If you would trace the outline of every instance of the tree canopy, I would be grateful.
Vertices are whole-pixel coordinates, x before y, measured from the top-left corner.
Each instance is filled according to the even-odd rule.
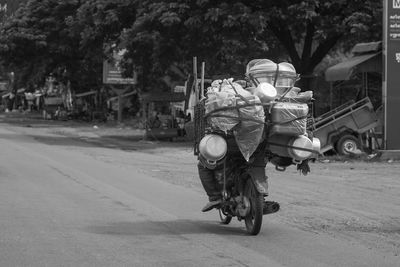
[[[30,0],[16,12],[14,16],[4,22],[1,28],[0,45],[0,59],[3,65],[18,74],[20,84],[30,84],[43,83],[45,77],[51,73],[60,80],[70,80],[77,92],[100,87],[102,83],[102,68],[103,60],[108,56],[106,46],[117,41],[122,28],[131,24],[134,19],[134,5],[126,1],[91,0],[87,1],[69,0]]]
[[[183,66],[190,69],[191,56],[197,56],[208,63],[207,73],[227,72],[233,74],[244,73],[244,66],[251,59],[260,57],[273,59],[277,61],[288,60],[294,65],[299,74],[310,75],[328,53],[336,49],[348,49],[358,42],[380,40],[381,34],[382,2],[378,1],[343,0],[335,1],[301,0],[285,0],[279,1],[265,0],[243,1],[178,0],[174,1],[142,1],[135,24],[128,30],[127,42],[131,52],[128,56],[139,66],[146,66],[146,70],[159,76],[161,72],[166,73],[171,66]]]
[[[287,60],[291,62],[300,74],[307,75],[312,74],[318,64],[331,52],[338,49],[347,50],[357,42],[374,41],[381,39],[382,2],[372,0],[331,0],[327,1],[311,0],[283,0],[279,1],[265,0],[242,1],[202,0],[136,0],[132,1],[116,0],[29,0],[27,4],[19,9],[13,17],[9,18],[0,26],[0,61],[5,68],[15,70],[21,83],[39,83],[51,72],[60,77],[71,80],[79,90],[102,86],[102,61],[109,58],[114,47],[123,47],[127,49],[123,64],[128,76],[135,70],[139,73],[140,86],[146,90],[152,90],[166,88],[171,85],[171,80],[184,80],[191,71],[192,57],[197,56],[200,61],[206,61],[206,73],[210,76],[216,74],[243,75],[246,63],[253,58],[270,58],[275,61]]]
[[[345,0],[331,1],[301,0],[295,1],[270,1],[250,1],[254,11],[258,10],[260,20],[259,26],[265,30],[261,32],[261,38],[270,32],[278,39],[280,44],[284,47],[297,71],[302,74],[311,74],[315,68],[332,49],[337,48],[341,46],[347,48],[352,47],[355,42],[368,41],[375,41],[382,38],[381,34],[382,8],[382,1],[376,1]]]
[[[61,72],[72,67],[72,61],[73,55],[77,53],[77,39],[69,35],[68,28],[65,22],[65,18],[74,15],[78,7],[77,1],[55,1],[46,0],[42,1],[30,1],[19,9],[14,16],[6,20],[1,29],[0,44],[0,52],[2,64],[15,72],[19,78],[20,82],[33,83],[40,82],[47,75],[51,72]]]

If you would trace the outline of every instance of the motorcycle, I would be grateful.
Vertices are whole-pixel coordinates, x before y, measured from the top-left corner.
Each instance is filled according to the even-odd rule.
[[[262,225],[263,215],[274,213],[278,211],[280,207],[278,202],[264,200],[268,194],[268,188],[267,177],[265,174],[265,150],[266,144],[261,144],[247,162],[240,153],[236,149],[232,149],[235,145],[225,146],[227,137],[221,133],[217,134],[213,133],[205,136],[200,145],[200,162],[212,173],[216,180],[222,199],[221,204],[217,207],[222,224],[229,224],[234,216],[240,221],[244,220],[247,232],[251,235],[257,235],[260,231]],[[218,158],[218,162],[207,160],[203,155],[209,158]],[[215,157],[219,152],[226,155],[223,157],[219,156]]]
[[[195,140],[194,151],[205,171],[199,174],[211,175],[215,180],[222,199],[217,207],[222,224],[229,224],[234,216],[245,223],[247,234],[256,235],[260,232],[264,215],[275,213],[281,208],[278,202],[266,200],[268,193],[268,179],[265,173],[266,164],[270,162],[275,165],[276,170],[283,171],[290,165],[296,165],[302,174],[307,174],[310,170],[308,163],[310,159],[319,153],[319,140],[313,137],[312,132],[307,130],[309,105],[313,94],[308,91],[301,93],[293,86],[298,77],[292,65],[288,63],[281,63],[277,64],[269,60],[251,60],[247,66],[246,75],[251,84],[249,88],[243,88],[240,83],[229,79],[214,81],[202,100],[195,108],[194,115]]]

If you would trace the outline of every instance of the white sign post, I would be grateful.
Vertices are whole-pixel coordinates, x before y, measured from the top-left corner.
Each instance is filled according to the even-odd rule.
[[[117,93],[118,97],[118,121],[121,122],[122,120],[122,94],[129,88],[127,87],[121,90],[115,87],[114,85],[132,85],[137,84],[137,80],[136,73],[133,74],[133,77],[123,77],[122,72],[120,65],[122,57],[126,50],[122,50],[114,52],[113,57],[113,62],[105,61],[103,63],[103,84],[109,84],[113,90],[113,91]]]

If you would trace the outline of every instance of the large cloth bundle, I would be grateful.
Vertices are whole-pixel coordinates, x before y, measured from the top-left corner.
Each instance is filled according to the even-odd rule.
[[[232,82],[232,80],[225,80],[218,83],[213,83],[212,87],[208,89],[207,95],[207,99],[205,103],[205,114],[208,118],[211,126],[214,129],[224,131],[225,133],[232,132],[235,138],[237,144],[244,158],[248,161],[250,157],[254,152],[262,141],[264,128],[265,117],[264,110],[258,97],[245,90],[237,83]]]

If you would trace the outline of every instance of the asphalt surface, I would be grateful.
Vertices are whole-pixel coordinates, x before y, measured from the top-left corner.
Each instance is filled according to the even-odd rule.
[[[281,203],[282,209],[279,213],[266,216],[259,236],[246,236],[243,222],[233,221],[229,226],[219,225],[216,212],[201,213],[200,209],[205,204],[206,198],[196,174],[196,161],[189,142],[158,142],[142,140],[140,132],[125,125],[98,125],[70,122],[44,121],[13,116],[0,118],[0,266],[376,266],[398,266],[400,245],[398,188],[399,164],[375,164],[360,162],[317,164],[312,166],[314,175],[304,177],[291,170],[281,174],[268,169],[271,197]],[[377,172],[383,184],[374,183]]]

